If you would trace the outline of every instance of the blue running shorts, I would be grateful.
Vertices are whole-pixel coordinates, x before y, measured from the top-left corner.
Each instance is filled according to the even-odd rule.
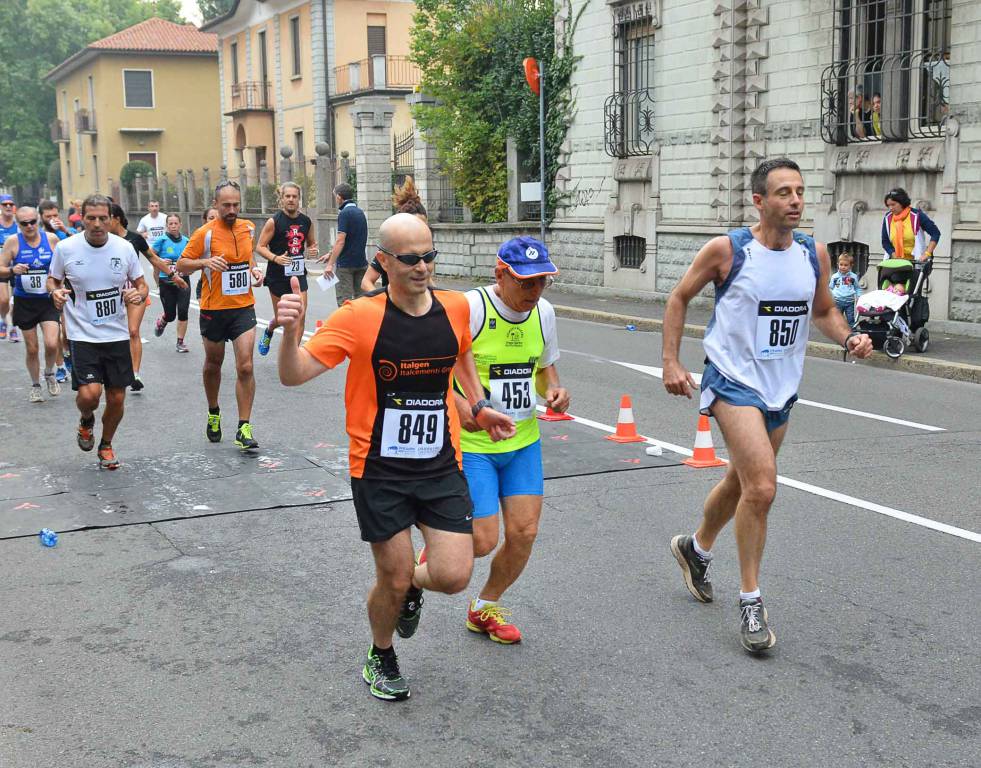
[[[767,431],[771,433],[788,422],[791,408],[797,399],[796,394],[789,399],[782,409],[771,411],[757,393],[748,387],[725,378],[710,361],[705,367],[701,381],[700,413],[711,416],[710,405],[717,398],[736,406],[752,406],[758,408],[763,414]]]
[[[543,495],[544,483],[541,444],[540,439],[524,448],[504,453],[490,454],[463,452],[463,470],[469,486],[474,508],[473,517],[481,518],[499,514],[499,499],[519,495]]]

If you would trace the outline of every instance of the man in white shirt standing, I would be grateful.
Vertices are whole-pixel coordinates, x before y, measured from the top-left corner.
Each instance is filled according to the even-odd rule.
[[[158,238],[163,236],[166,232],[166,227],[167,213],[161,213],[160,201],[151,199],[148,203],[148,213],[141,218],[137,227],[137,232],[143,236],[148,243],[154,243]],[[156,285],[159,291],[159,276],[156,270],[153,274]]]
[[[76,403],[80,413],[76,442],[84,452],[94,448],[94,415],[105,389],[106,405],[102,418],[103,430],[98,451],[100,466],[114,471],[120,465],[110,444],[123,415],[126,388],[134,379],[125,304],[138,305],[145,302],[148,292],[139,258],[127,240],[110,233],[110,201],[102,195],[92,195],[83,202],[81,208],[83,235],[62,241],[56,246],[49,274],[48,287],[57,310],[63,309],[73,364],[72,387],[77,393]]]
[[[161,213],[161,207],[159,201],[155,200],[151,200],[148,204],[148,213],[142,217],[138,224],[137,231],[139,234],[143,235],[146,240],[151,243],[166,233],[166,214]]]

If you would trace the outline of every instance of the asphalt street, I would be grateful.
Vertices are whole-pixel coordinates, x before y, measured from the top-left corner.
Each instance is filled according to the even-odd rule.
[[[981,733],[978,595],[981,591],[981,517],[977,473],[981,442],[978,385],[810,358],[779,463],[782,481],[772,513],[761,585],[779,643],[766,657],[749,657],[738,643],[738,572],[731,532],[719,537],[713,571],[717,602],[697,605],[688,595],[668,546],[671,536],[694,530],[704,497],[723,470],[667,466],[547,481],[545,516],[532,562],[506,600],[526,639],[520,646],[502,647],[464,630],[466,594],[428,597],[419,633],[395,644],[413,698],[396,706],[371,699],[359,673],[369,638],[363,598],[374,573],[349,501],[283,506],[62,533],[57,548],[45,550],[34,535],[0,540],[0,578],[6,587],[0,618],[0,766],[166,767],[431,765],[436,766],[977,766]],[[697,415],[695,402],[666,395],[659,379],[660,336],[560,318],[561,374],[573,397],[572,412],[599,432],[614,425],[621,394],[631,394],[639,430],[678,458],[693,445]],[[190,355],[175,354],[173,327],[159,340],[152,336],[157,300],[144,319],[146,390],[130,397],[115,446],[126,471],[138,476],[117,495],[134,501],[153,492],[148,464],[171,467],[177,454],[198,453],[229,462],[235,408],[230,350],[222,399],[227,439],[220,445],[207,444],[196,311],[191,310]],[[90,469],[94,459],[74,447],[76,412],[68,392],[42,405],[29,405],[22,346],[0,342],[0,478],[38,467]],[[256,358],[257,404],[253,419],[262,454],[306,455],[343,445],[343,371],[331,372],[300,389],[282,388],[276,373],[277,336],[270,358]],[[251,508],[233,472],[207,488],[217,498]],[[311,285],[310,329],[335,306],[333,296]],[[683,341],[683,361],[698,373],[702,354],[698,340]],[[182,465],[175,478],[188,486],[206,482]],[[260,289],[257,314],[270,318],[267,293]],[[485,577],[487,562],[479,562],[473,582]],[[598,471],[610,457],[596,453]]]

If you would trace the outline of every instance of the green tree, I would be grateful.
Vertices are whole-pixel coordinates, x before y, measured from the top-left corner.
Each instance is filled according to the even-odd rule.
[[[197,0],[197,4],[202,15],[203,20],[206,21],[216,18],[226,13],[232,6],[234,0]]]
[[[56,115],[54,89],[43,80],[45,73],[92,42],[151,17],[156,16],[183,23],[178,0],[24,0],[20,2],[0,2],[0,60],[4,65],[4,77],[0,79],[0,174],[0,183],[11,185],[27,185],[43,181],[50,163],[58,154],[56,146],[50,141],[49,125]]]
[[[579,16],[575,17],[556,46],[555,13],[562,8],[572,17],[570,0],[418,0],[411,37],[412,57],[422,70],[421,89],[438,103],[417,107],[413,115],[434,146],[441,163],[451,177],[463,201],[480,221],[493,222],[507,220],[506,140],[510,134],[530,166],[531,175],[536,178],[539,141],[538,99],[528,88],[521,65],[524,57],[536,57],[544,75],[546,90],[546,139],[545,143],[547,215],[552,216],[559,199],[553,183],[560,166],[560,152],[574,109],[570,81],[578,58],[571,51],[571,35]]]

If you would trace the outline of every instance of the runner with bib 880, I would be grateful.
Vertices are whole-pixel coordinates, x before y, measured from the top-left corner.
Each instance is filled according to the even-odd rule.
[[[707,572],[717,535],[733,517],[740,567],[741,644],[751,653],[766,650],[775,643],[759,588],[759,573],[765,541],[768,514],[776,493],[776,455],[786,434],[788,420],[801,380],[810,321],[857,358],[867,358],[873,349],[869,337],[850,330],[827,288],[831,266],[825,245],[793,230],[800,222],[804,206],[804,182],[798,165],[785,157],[763,161],[751,175],[753,201],[761,222],[712,239],[701,249],[670,296],[665,311],[663,337],[663,382],[668,393],[691,397],[695,382],[678,358],[687,305],[710,281],[715,287],[715,309],[703,341],[707,361],[701,382],[700,411],[717,419],[731,459],[725,475],[706,497],[701,524],[692,536],[674,536],[670,548],[681,566],[688,590],[700,602],[713,602],[713,591]]]

